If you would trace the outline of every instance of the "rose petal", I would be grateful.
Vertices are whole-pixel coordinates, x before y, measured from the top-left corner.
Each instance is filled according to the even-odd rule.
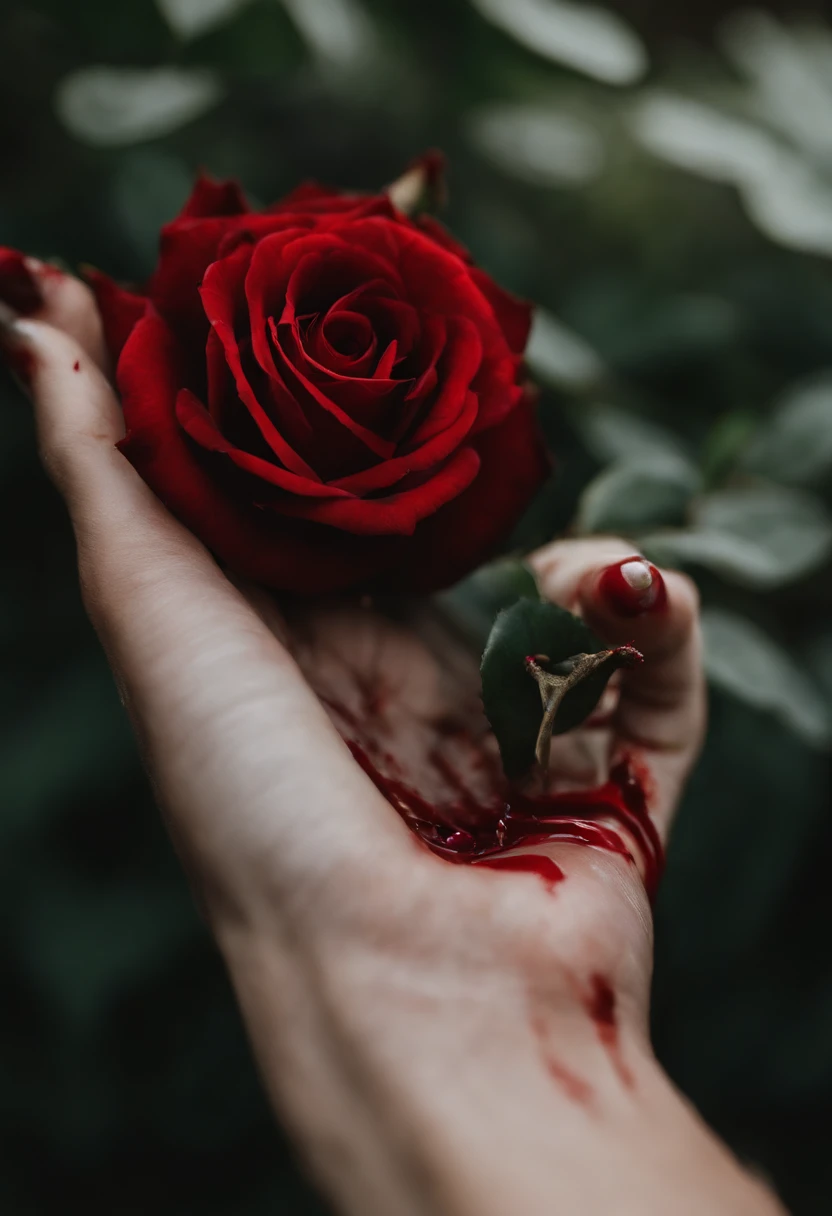
[[[405,478],[440,465],[463,443],[471,432],[477,415],[477,397],[471,392],[464,395],[462,406],[453,424],[411,453],[395,457],[360,472],[339,478],[331,483],[358,494],[366,494],[390,487]]]
[[[315,384],[336,407],[347,412],[357,423],[380,434],[390,400],[401,400],[412,382],[357,375],[351,371],[347,373],[317,361],[302,341],[299,324],[274,326],[283,354],[293,368],[297,368]],[[274,323],[270,319],[270,328]]]
[[[162,229],[160,244],[160,258],[148,287],[148,293],[155,306],[177,333],[182,335],[189,344],[201,346],[206,339],[208,327],[200,301],[199,288],[208,267],[216,258],[221,239],[241,222],[238,216],[177,219]]]
[[[281,200],[267,209],[272,215],[286,212],[304,214],[321,214],[328,217],[335,215],[354,214],[358,216],[378,214],[393,218],[397,215],[386,194],[373,195],[351,194],[329,188],[314,182],[306,182],[297,187]]]
[[[347,491],[335,486],[325,485],[318,480],[301,477],[257,456],[235,447],[220,432],[210,414],[190,390],[184,389],[178,393],[175,406],[177,420],[190,437],[202,447],[209,451],[225,455],[240,469],[294,495],[324,499],[350,499],[354,497]]]
[[[316,222],[315,217],[294,215],[275,215],[267,214],[253,214],[242,217],[237,225],[227,231],[220,241],[216,255],[217,259],[227,256],[241,244],[254,245],[267,236],[278,236],[282,234],[287,241],[314,229]]]
[[[238,215],[250,212],[249,206],[241,187],[235,180],[219,181],[202,172],[198,177],[191,193],[178,218],[183,219]]]
[[[148,302],[146,298],[123,289],[105,274],[89,267],[84,274],[95,296],[102,321],[106,345],[113,360],[117,361],[126,342],[134,327],[145,313]]]
[[[468,489],[422,523],[389,577],[395,590],[422,593],[452,584],[493,555],[515,525],[548,474],[550,466],[530,395],[526,395],[509,417],[502,423],[480,434],[474,445],[481,459],[479,474]]]
[[[310,594],[334,591],[354,585],[391,560],[394,552],[386,538],[353,538],[342,532],[316,524],[280,517],[232,499],[201,462],[175,417],[175,404],[183,372],[182,351],[164,320],[152,311],[136,325],[119,360],[118,381],[123,401],[127,434],[118,447],[164,504],[215,553],[241,575],[275,588]]]
[[[434,217],[427,214],[421,214],[413,220],[414,224],[437,244],[447,251],[453,254],[467,264],[471,264],[472,260],[469,250],[454,238],[446,227]]]
[[[358,287],[371,285],[376,294],[381,292],[397,298],[401,293],[401,280],[395,265],[380,255],[366,250],[353,249],[336,233],[302,235],[282,251],[282,262],[289,271],[283,308],[269,307],[269,295],[275,300],[275,293],[269,293],[268,250],[252,265],[251,282],[247,287],[250,303],[260,294],[260,305],[266,313],[288,322],[303,314],[326,310],[340,297]],[[258,245],[258,251],[268,244],[268,240]]]
[[[532,321],[532,306],[526,301],[509,293],[500,287],[484,271],[472,266],[469,272],[473,281],[490,305],[511,351],[518,355],[524,352],[527,344]]]
[[[359,440],[368,450],[381,459],[389,459],[395,450],[394,445],[378,436],[355,420],[321,391],[303,370],[289,362],[281,345],[277,327],[273,318],[268,318],[273,340],[272,348],[278,358],[281,373],[286,384],[300,390],[355,438]],[[291,333],[291,326],[286,327]]]
[[[252,417],[266,442],[283,465],[300,476],[320,480],[310,465],[306,463],[279,431],[256,395],[243,369],[235,327],[236,315],[245,307],[244,288],[245,275],[251,259],[251,249],[242,245],[230,256],[209,266],[200,292],[206,316],[221,342],[241,401]]]
[[[377,340],[369,319],[360,313],[330,310],[323,317],[317,316],[306,333],[303,343],[304,349],[309,352],[316,362],[343,375],[365,375],[372,370],[377,358]],[[344,348],[352,346],[352,353]]]
[[[437,366],[437,381],[440,386],[439,394],[413,435],[409,437],[406,444],[407,450],[412,450],[451,425],[458,415],[466,391],[471,387],[482,364],[483,348],[481,336],[475,325],[465,317],[445,320],[446,341]]]
[[[354,289],[356,275],[362,284],[381,274],[379,289],[384,286],[384,276],[388,268],[377,261],[371,266],[369,259],[359,264],[340,238],[300,233],[295,230],[265,237],[254,249],[245,284],[255,356],[263,369],[268,375],[277,374],[270,345],[268,321],[270,315],[292,323],[297,316],[324,310],[339,296],[345,294],[338,286],[338,278],[333,274],[332,258],[341,257],[339,264],[344,269],[344,259],[349,258],[350,279],[344,290]],[[316,259],[306,264],[306,272],[321,271],[325,264],[321,259],[325,253],[331,260],[323,272],[322,282],[327,284],[329,295],[318,307],[313,300],[305,302],[301,299],[303,269],[297,279],[299,264],[307,258]]]
[[[397,361],[398,357],[398,343],[396,339],[393,339],[385,351],[380,359],[373,375],[373,379],[378,380],[388,380]]]
[[[384,497],[367,499],[354,497],[323,502],[291,501],[276,508],[282,513],[294,515],[340,528],[350,533],[362,535],[376,535],[389,534],[412,535],[420,522],[459,495],[472,483],[480,467],[480,460],[473,448],[465,447],[456,452],[447,463],[417,486]]]

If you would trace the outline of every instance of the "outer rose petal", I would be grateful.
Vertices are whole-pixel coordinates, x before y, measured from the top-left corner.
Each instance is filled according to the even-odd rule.
[[[491,557],[513,528],[550,471],[550,464],[538,425],[531,397],[528,393],[513,412],[500,424],[477,436],[475,443],[481,462],[479,474],[467,490],[420,525],[390,575],[389,583],[395,590],[423,593],[448,586]]]
[[[527,344],[532,321],[533,307],[526,301],[514,296],[500,287],[483,270],[472,266],[469,272],[472,279],[491,306],[497,321],[505,336],[510,349],[514,354],[521,355],[525,350]]]
[[[267,209],[268,214],[288,213],[318,215],[324,217],[336,215],[340,218],[347,214],[353,213],[357,216],[375,214],[381,214],[394,219],[397,214],[386,194],[354,194],[337,191],[313,182],[307,182],[302,184],[281,200]]]
[[[423,232],[443,248],[459,257],[463,261],[468,265],[472,261],[470,253],[467,248],[455,239],[440,221],[427,214],[422,214],[414,218],[415,225]]]
[[[235,180],[216,181],[206,174],[201,172],[189,197],[180,213],[178,219],[241,215],[250,211],[247,201],[240,185]]]
[[[315,594],[342,589],[363,581],[394,558],[395,550],[387,538],[355,538],[325,526],[289,520],[232,499],[220,478],[215,478],[199,458],[175,418],[175,403],[183,372],[183,356],[170,329],[161,318],[149,311],[134,329],[124,349],[118,368],[118,383],[122,396],[128,435],[117,446],[166,506],[214,552],[238,573],[279,590]]]
[[[202,308],[198,290],[206,270],[215,259],[222,239],[242,222],[240,217],[212,217],[204,219],[188,218],[174,220],[162,229],[159,261],[148,286],[148,294],[156,308],[162,315],[190,345],[202,344],[206,340],[208,325]]]
[[[125,290],[106,275],[90,267],[84,275],[95,296],[103,323],[105,340],[113,361],[117,362],[130,333],[146,311],[147,301],[144,297]]]

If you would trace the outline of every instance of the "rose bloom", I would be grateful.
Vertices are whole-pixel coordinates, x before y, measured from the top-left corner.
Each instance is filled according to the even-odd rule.
[[[162,230],[159,263],[144,293],[128,292],[97,271],[91,273],[123,402],[127,432],[119,448],[162,501],[233,571],[279,590],[313,594],[351,588],[426,591],[451,583],[487,558],[508,533],[547,473],[547,461],[534,417],[533,398],[522,382],[522,358],[530,323],[530,308],[498,287],[431,217],[408,218],[386,195],[343,194],[308,183],[263,212],[252,212],[237,184],[200,179],[180,215]]]

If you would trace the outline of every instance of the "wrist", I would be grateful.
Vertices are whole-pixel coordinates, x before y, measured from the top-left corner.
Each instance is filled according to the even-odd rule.
[[[764,1213],[781,1209],[743,1172],[670,1085],[651,1053],[638,1003],[623,1001],[610,1034],[607,996],[596,993],[596,1018],[589,1014],[586,1000],[569,983],[549,985],[547,999],[530,998],[526,975],[450,959],[439,969],[434,960],[405,959],[371,947],[316,951],[298,960],[291,949],[261,940],[237,944],[229,960],[263,1072],[275,1104],[339,1211],[358,1214],[377,1210],[395,1216],[496,1216],[510,1210],[549,1216],[553,1206],[590,1215],[637,1212],[641,1216]]]

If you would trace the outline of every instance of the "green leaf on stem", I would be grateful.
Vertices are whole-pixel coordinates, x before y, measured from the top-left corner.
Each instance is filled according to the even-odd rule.
[[[641,655],[630,646],[607,651],[583,621],[559,606],[524,598],[498,615],[483,655],[481,667],[483,706],[498,742],[504,771],[510,779],[520,777],[531,768],[536,759],[545,769],[551,735],[566,733],[580,724],[593,712],[614,670],[641,661]]]

